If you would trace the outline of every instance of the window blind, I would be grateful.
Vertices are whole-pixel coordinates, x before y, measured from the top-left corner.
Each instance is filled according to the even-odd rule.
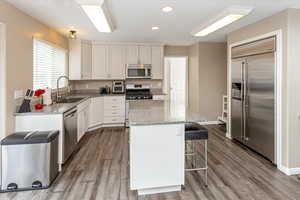
[[[66,51],[62,49],[50,44],[37,39],[33,39],[33,90],[39,89],[52,88],[57,88],[56,82],[58,77],[61,76],[66,75]],[[66,82],[61,82],[59,87],[66,87]]]

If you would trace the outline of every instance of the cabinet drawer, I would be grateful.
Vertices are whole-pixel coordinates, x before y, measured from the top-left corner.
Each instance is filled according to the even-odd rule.
[[[121,96],[123,97],[115,96],[111,96],[113,97],[105,97],[104,100],[105,105],[106,103],[109,104],[109,103],[114,104],[120,104],[125,103],[125,97]]]
[[[116,109],[120,110],[125,109],[125,105],[123,104],[104,104],[104,110],[118,110]]]
[[[107,110],[109,109],[106,110],[105,108],[104,112],[104,116],[124,116],[125,114],[125,110],[123,109],[124,110],[119,109],[115,109]]]
[[[104,118],[104,122],[105,124],[114,123],[125,123],[125,117],[115,116],[117,117],[113,116],[105,116]]]

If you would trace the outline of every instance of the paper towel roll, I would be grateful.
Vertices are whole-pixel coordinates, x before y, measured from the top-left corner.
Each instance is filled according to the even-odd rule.
[[[43,104],[46,105],[51,105],[52,103],[52,92],[51,88],[47,88],[46,87],[45,92],[43,95]]]

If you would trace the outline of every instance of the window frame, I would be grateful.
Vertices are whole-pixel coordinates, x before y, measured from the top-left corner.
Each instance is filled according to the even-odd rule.
[[[68,49],[65,48],[54,43],[41,38],[36,37],[32,37],[32,55],[33,60],[32,67],[33,65],[32,72],[32,88],[34,88],[34,78],[33,80],[34,72],[34,42],[35,40],[46,44],[54,48],[56,48],[62,50],[65,54],[65,76],[69,76],[69,53]],[[53,92],[57,90],[56,86],[55,88],[51,88]],[[67,88],[65,87],[60,87],[60,89],[63,88]],[[40,89],[46,89],[44,88],[37,88]]]

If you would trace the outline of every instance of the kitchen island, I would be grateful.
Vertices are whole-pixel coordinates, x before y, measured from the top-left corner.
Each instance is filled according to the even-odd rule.
[[[182,113],[176,112],[177,106],[168,101],[158,101],[146,100],[144,101],[129,101],[129,108],[130,148],[130,190],[137,190],[138,194],[142,195],[175,191],[180,191],[183,184],[184,186],[184,158],[185,150],[184,139],[185,123],[190,122],[202,122],[201,114],[188,112]]]

